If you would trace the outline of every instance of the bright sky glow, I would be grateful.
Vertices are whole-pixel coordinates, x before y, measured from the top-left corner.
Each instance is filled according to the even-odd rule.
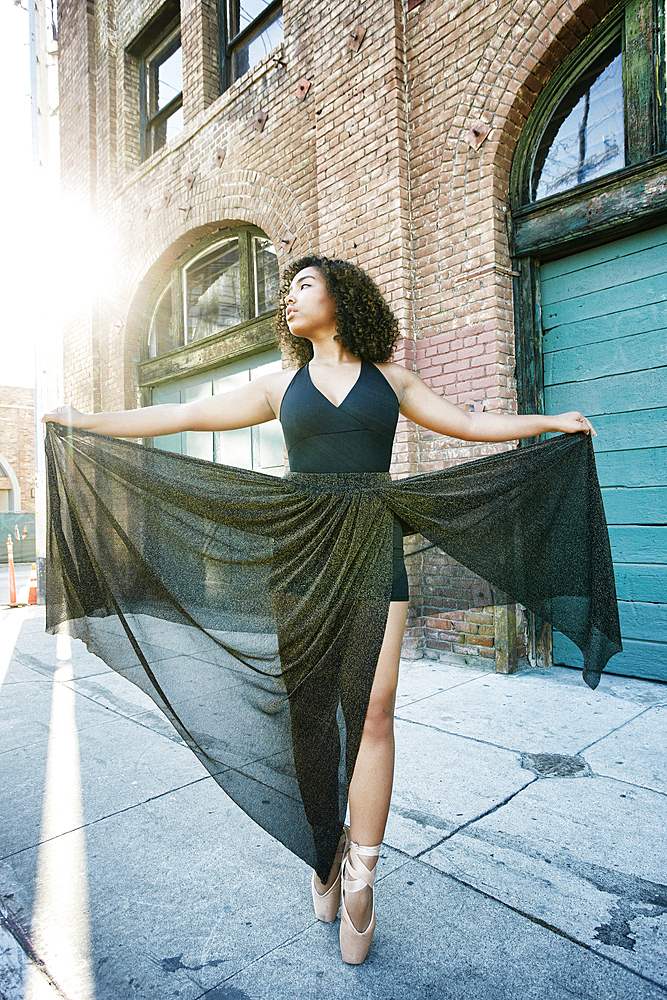
[[[3,57],[0,63],[0,90],[3,94],[3,116],[8,139],[0,161],[0,184],[4,194],[2,216],[3,238],[3,257],[0,269],[0,293],[3,306],[3,320],[0,332],[2,367],[0,374],[0,384],[33,386],[33,349],[35,334],[34,314],[36,289],[41,282],[34,266],[36,243],[40,238],[40,224],[34,197],[31,138],[28,11],[9,0],[0,0],[0,36],[3,40]]]

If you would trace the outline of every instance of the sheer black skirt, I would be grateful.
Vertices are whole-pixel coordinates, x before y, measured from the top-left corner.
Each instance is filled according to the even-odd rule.
[[[251,817],[327,879],[336,849],[390,602],[404,582],[395,578],[394,533],[397,522],[418,533],[487,580],[506,600],[521,603],[570,637],[585,653],[584,679],[594,688],[607,659],[621,648],[610,550],[589,437],[565,437],[427,475],[394,481],[386,474],[291,474],[283,480],[49,424],[46,437],[48,476],[47,630],[79,637],[110,666],[149,693],[215,780]]]

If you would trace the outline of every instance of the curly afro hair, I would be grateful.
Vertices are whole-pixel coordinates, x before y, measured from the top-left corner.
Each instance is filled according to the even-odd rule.
[[[373,362],[386,362],[390,360],[399,336],[397,320],[372,279],[361,268],[347,261],[311,255],[301,258],[288,266],[282,276],[276,322],[277,335],[299,367],[307,363],[313,356],[313,348],[309,340],[291,335],[285,320],[285,300],[291,283],[296,274],[308,267],[317,268],[324,277],[329,294],[335,303],[335,320],[338,337],[344,348],[362,360]]]

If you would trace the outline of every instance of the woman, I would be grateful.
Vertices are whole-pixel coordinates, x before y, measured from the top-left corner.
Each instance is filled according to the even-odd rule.
[[[284,276],[278,322],[279,332],[300,366],[264,376],[235,391],[185,404],[166,404],[116,413],[83,414],[67,405],[45,415],[43,419],[113,437],[151,437],[187,431],[222,431],[282,419],[292,472],[298,477],[387,473],[398,413],[431,431],[468,441],[502,442],[553,432],[595,434],[590,422],[578,411],[552,416],[464,412],[428,388],[415,373],[389,361],[397,338],[397,322],[373,282],[362,270],[347,262],[312,256],[293,263]],[[345,827],[328,878],[313,873],[312,892],[316,915],[323,921],[335,920],[342,894],[340,940],[342,957],[350,965],[364,962],[375,927],[373,887],[376,863],[389,811],[394,761],[393,718],[401,645],[408,607],[400,521],[395,517],[393,572],[389,608],[377,662],[367,662],[369,693],[349,789],[349,831]],[[295,766],[300,779],[313,764],[312,753],[301,755],[295,738]],[[300,674],[297,682],[286,682],[295,727],[298,716],[292,694],[305,681]],[[317,772],[317,784],[327,784],[326,769]],[[334,829],[341,831],[334,815]]]

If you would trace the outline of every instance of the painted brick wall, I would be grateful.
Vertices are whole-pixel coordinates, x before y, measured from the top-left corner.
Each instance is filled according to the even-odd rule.
[[[137,406],[137,366],[146,334],[147,306],[158,283],[186,248],[232,222],[256,224],[273,240],[281,263],[311,250],[348,257],[371,272],[396,311],[404,338],[395,359],[420,373],[434,389],[459,405],[505,411],[515,409],[512,271],[507,238],[508,181],[513,151],[526,118],[548,76],[611,6],[604,0],[497,0],[492,5],[458,0],[331,2],[284,0],[285,43],[219,96],[214,0],[181,0],[185,128],[175,141],[144,163],[140,163],[139,61],[126,50],[161,5],[155,0],[99,0],[94,9],[80,0],[69,0],[60,13],[61,109],[64,189],[95,210],[116,259],[95,308],[73,318],[66,335],[66,383],[69,400],[87,409]],[[497,624],[475,580],[455,563],[427,551],[408,560],[413,595],[405,648],[407,655],[495,656]],[[465,444],[424,431],[400,419],[392,470],[399,476],[445,467],[507,447]],[[470,142],[471,128],[482,121],[491,131],[478,149]],[[302,77],[311,83],[304,100],[296,89]],[[254,126],[259,111],[268,115],[262,130]],[[365,31],[360,47],[349,44]],[[413,538],[407,550],[423,547]]]

